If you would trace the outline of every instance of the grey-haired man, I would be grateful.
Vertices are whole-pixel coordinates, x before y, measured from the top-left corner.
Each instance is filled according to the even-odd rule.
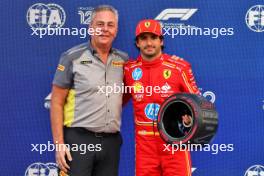
[[[101,28],[101,35],[92,35],[90,41],[87,43],[76,46],[63,53],[60,59],[53,82],[51,105],[51,124],[54,143],[64,146],[69,145],[65,150],[61,149],[56,151],[56,161],[62,171],[72,176],[114,176],[118,175],[118,167],[120,151],[120,147],[122,143],[122,138],[119,132],[120,130],[122,102],[122,93],[105,93],[98,91],[100,87],[112,86],[116,84],[122,85],[123,81],[123,64],[128,58],[127,54],[112,47],[112,43],[117,34],[118,26],[118,12],[112,6],[103,5],[95,8],[92,14],[92,18],[90,28],[96,29]]]

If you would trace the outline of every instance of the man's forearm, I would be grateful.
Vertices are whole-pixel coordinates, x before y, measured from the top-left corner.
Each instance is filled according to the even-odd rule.
[[[64,143],[63,128],[63,106],[60,105],[55,103],[56,102],[51,101],[51,125],[53,138],[53,142],[56,143]]]

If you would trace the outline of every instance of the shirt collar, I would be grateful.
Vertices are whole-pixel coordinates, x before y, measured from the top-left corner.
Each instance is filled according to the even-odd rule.
[[[93,48],[91,44],[91,40],[88,40],[88,50],[93,54],[91,55],[95,55],[97,53],[96,49]],[[110,52],[110,54],[117,52],[115,51],[117,50],[111,47]]]
[[[163,59],[163,53],[162,55],[156,58],[151,61],[147,61],[143,59],[141,55],[140,54],[138,58],[141,63],[142,61],[142,66],[147,67],[152,67],[158,65],[160,65],[162,63]]]

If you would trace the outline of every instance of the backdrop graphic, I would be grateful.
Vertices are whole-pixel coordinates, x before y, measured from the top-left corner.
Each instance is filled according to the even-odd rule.
[[[219,128],[213,144],[233,144],[234,151],[220,151],[216,154],[209,152],[192,152],[194,176],[221,176],[225,175],[238,176],[257,176],[264,175],[263,127],[264,123],[264,63],[263,59],[264,55],[264,1],[258,0],[245,1],[213,0],[208,1],[196,0],[185,1],[173,0],[121,1],[115,0],[103,1],[81,0],[67,1],[59,0],[53,1],[41,0],[13,1],[3,0],[0,3],[1,24],[0,43],[1,52],[0,77],[1,86],[0,127],[1,150],[0,165],[0,175],[20,176],[29,175],[28,168],[44,168],[45,173],[32,175],[52,175],[51,171],[54,167],[54,152],[45,152],[41,154],[32,150],[32,144],[46,144],[52,140],[49,116],[49,110],[44,106],[45,100],[51,90],[51,84],[59,58],[60,54],[73,46],[88,40],[81,28],[86,28],[89,21],[91,9],[100,4],[109,4],[118,9],[120,15],[118,36],[114,43],[114,47],[128,52],[132,59],[139,55],[134,45],[134,30],[138,21],[145,18],[157,18],[163,23],[165,38],[165,52],[178,55],[191,63],[195,74],[198,85],[205,96],[216,104],[219,115]],[[134,176],[134,137],[133,112],[131,102],[123,109],[122,132],[124,141],[121,153],[120,176]],[[53,28],[60,27],[69,29],[67,33],[52,32],[40,36],[41,29],[49,26]]]

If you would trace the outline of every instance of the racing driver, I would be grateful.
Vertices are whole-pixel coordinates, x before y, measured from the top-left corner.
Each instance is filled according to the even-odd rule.
[[[196,94],[200,94],[193,76],[190,64],[187,61],[177,58],[171,56],[162,52],[164,43],[161,26],[157,20],[147,19],[139,22],[136,28],[136,45],[140,52],[140,54],[136,60],[130,60],[125,64],[124,75],[125,86],[133,87],[129,95],[133,98],[135,128],[136,148],[136,176],[191,176],[191,161],[189,151],[177,151],[173,154],[167,150],[164,151],[164,143],[159,134],[157,127],[157,115],[161,104],[167,97],[173,94],[183,92]],[[187,128],[191,126],[192,120],[187,114],[182,116],[182,120],[183,126]],[[152,94],[148,94],[143,90],[148,87],[152,87]],[[129,98],[125,98],[125,103]]]

